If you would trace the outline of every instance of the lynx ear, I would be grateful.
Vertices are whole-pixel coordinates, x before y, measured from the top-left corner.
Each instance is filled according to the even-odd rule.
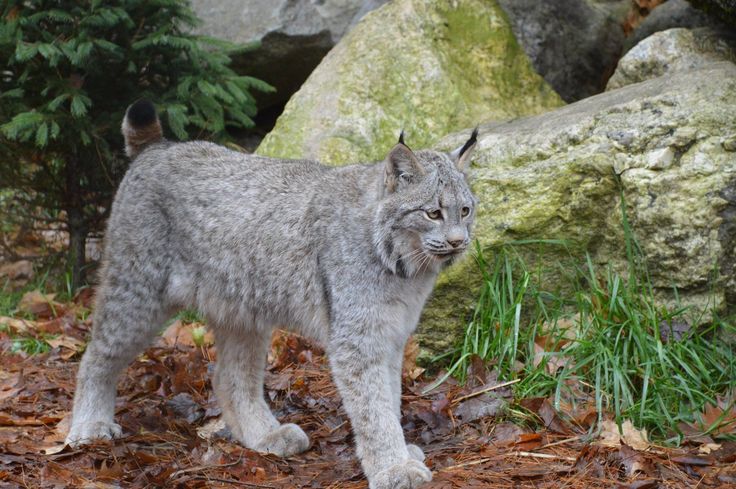
[[[385,185],[387,192],[391,193],[397,190],[403,184],[411,182],[414,177],[421,176],[426,173],[413,152],[404,142],[404,134],[402,130],[399,141],[390,152],[387,157],[385,163]]]
[[[469,139],[460,147],[450,153],[450,156],[455,163],[458,170],[465,171],[471,155],[477,144],[478,128],[477,126],[473,131]]]

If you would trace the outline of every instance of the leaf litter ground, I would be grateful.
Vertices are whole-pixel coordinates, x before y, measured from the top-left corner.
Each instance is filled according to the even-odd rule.
[[[25,319],[0,317],[0,487],[58,488],[65,487],[143,487],[367,488],[354,451],[350,425],[330,376],[322,349],[299,337],[278,332],[273,339],[264,392],[278,418],[301,425],[312,439],[307,453],[287,459],[248,450],[231,440],[210,387],[216,351],[202,325],[174,322],[157,341],[126,370],[120,381],[115,415],[127,436],[113,442],[101,442],[78,450],[64,446],[79,359],[89,330],[89,296],[79,296],[75,303],[58,304],[49,296],[37,295],[23,304]],[[408,347],[404,367],[403,424],[408,441],[422,446],[435,479],[426,488],[677,488],[736,487],[736,442],[717,442],[705,436],[692,436],[692,442],[677,449],[653,446],[632,427],[625,427],[620,434],[610,422],[600,436],[590,436],[587,430],[598,414],[590,409],[567,415],[556,411],[548,399],[525,399],[512,402],[510,386],[499,382],[485,364],[475,360],[465,387],[449,381],[427,394],[422,393],[432,382],[414,362],[416,345]],[[38,339],[50,348],[46,353],[29,355],[17,347],[20,336]],[[513,419],[528,419],[523,425],[509,423],[511,409],[517,414]]]

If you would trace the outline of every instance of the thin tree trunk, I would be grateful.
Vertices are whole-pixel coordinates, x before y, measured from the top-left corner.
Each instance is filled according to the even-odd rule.
[[[68,209],[69,218],[69,234],[70,238],[69,245],[69,261],[72,270],[71,283],[72,291],[76,291],[80,287],[85,284],[86,246],[86,242],[87,232],[84,223],[84,219],[79,209]]]
[[[66,195],[65,195],[69,237],[69,262],[72,274],[71,281],[72,292],[76,290],[85,283],[86,246],[87,226],[84,215],[80,184],[80,171],[78,159],[74,156],[69,158],[66,165]]]

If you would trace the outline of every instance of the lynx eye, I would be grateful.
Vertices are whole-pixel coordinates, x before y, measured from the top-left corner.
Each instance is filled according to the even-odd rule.
[[[466,206],[461,209],[461,213],[462,217],[467,217],[470,213],[470,208]]]
[[[429,219],[434,220],[438,220],[442,218],[441,210],[437,209],[432,209],[434,210],[425,211],[426,214]]]

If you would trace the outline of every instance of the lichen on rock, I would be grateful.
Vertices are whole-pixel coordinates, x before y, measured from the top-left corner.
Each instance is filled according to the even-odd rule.
[[[315,158],[327,163],[338,164],[382,159],[402,129],[407,132],[407,142],[413,147],[426,147],[447,133],[491,119],[503,119],[539,113],[562,105],[562,101],[533,70],[525,54],[517,44],[503,12],[496,3],[477,0],[397,0],[369,13],[325,58],[287,105],[272,131],[257,150],[259,154],[289,158]]]
[[[720,308],[736,306],[736,277],[733,270],[736,259],[736,156],[729,144],[736,130],[736,64],[722,61],[688,72],[670,74],[601,94],[542,115],[501,123],[481,125],[478,147],[471,162],[472,187],[480,203],[477,218],[476,237],[484,247],[525,239],[565,239],[588,251],[595,263],[625,272],[627,267],[620,195],[624,195],[628,218],[648,264],[651,283],[662,306],[691,306],[700,311],[710,305]],[[459,338],[473,309],[456,297],[475,296],[478,270],[469,260],[442,278],[422,317],[418,338],[431,355],[450,348]],[[466,131],[448,136],[435,146],[448,151],[463,141]],[[446,300],[445,291],[452,291],[452,300]],[[719,279],[713,280],[713,271],[720,271]]]
[[[736,61],[736,41],[729,39],[716,29],[702,27],[695,29],[675,28],[655,33],[641,41],[620,59],[616,71],[608,82],[606,89],[609,90],[675,72],[692,70],[710,63],[721,61]]]

